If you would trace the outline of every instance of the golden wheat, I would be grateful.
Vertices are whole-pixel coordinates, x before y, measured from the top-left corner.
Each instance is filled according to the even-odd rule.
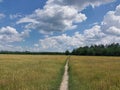
[[[70,69],[69,71],[70,75],[69,86],[70,90],[120,90],[120,57],[100,57],[84,56],[72,56],[72,57],[70,61]]]
[[[56,90],[58,89],[61,82],[64,69],[64,67],[66,56],[58,56],[40,55],[0,55],[0,90]]]

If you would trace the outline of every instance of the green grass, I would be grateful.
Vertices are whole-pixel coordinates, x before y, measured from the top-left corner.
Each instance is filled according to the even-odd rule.
[[[87,57],[81,56],[72,56],[70,62],[69,61],[70,68],[69,72],[70,76],[69,81],[69,89],[72,90],[120,90],[120,57],[93,57],[85,56]]]
[[[40,55],[0,55],[0,90],[58,90],[59,87],[61,82],[63,73],[64,71],[64,67],[66,56],[58,56]]]

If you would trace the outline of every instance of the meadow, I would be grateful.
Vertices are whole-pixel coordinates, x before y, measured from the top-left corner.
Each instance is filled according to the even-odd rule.
[[[98,56],[100,57],[92,56],[72,56],[69,63],[69,76],[70,74],[69,79],[69,90],[120,90],[120,57],[102,57]]]
[[[64,72],[64,67],[66,59],[66,56],[62,56],[42,55],[0,55],[0,90],[58,90],[62,79],[62,76]]]

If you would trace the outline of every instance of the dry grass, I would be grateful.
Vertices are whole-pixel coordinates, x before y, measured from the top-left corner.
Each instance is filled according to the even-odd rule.
[[[56,90],[58,89],[61,82],[64,69],[64,67],[66,56],[58,56],[36,55],[0,55],[0,90]]]
[[[70,72],[70,76],[69,80],[70,78],[69,84],[70,82],[69,88],[70,86],[70,90],[120,90],[120,57],[93,57],[85,56],[87,57],[79,56],[72,56],[70,62],[70,67],[69,74]]]

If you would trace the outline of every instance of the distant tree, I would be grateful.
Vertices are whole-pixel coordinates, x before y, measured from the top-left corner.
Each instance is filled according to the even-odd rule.
[[[65,53],[65,55],[70,55],[70,54],[69,50],[66,50]]]
[[[73,55],[76,55],[76,49],[72,49],[74,50],[70,53]]]

